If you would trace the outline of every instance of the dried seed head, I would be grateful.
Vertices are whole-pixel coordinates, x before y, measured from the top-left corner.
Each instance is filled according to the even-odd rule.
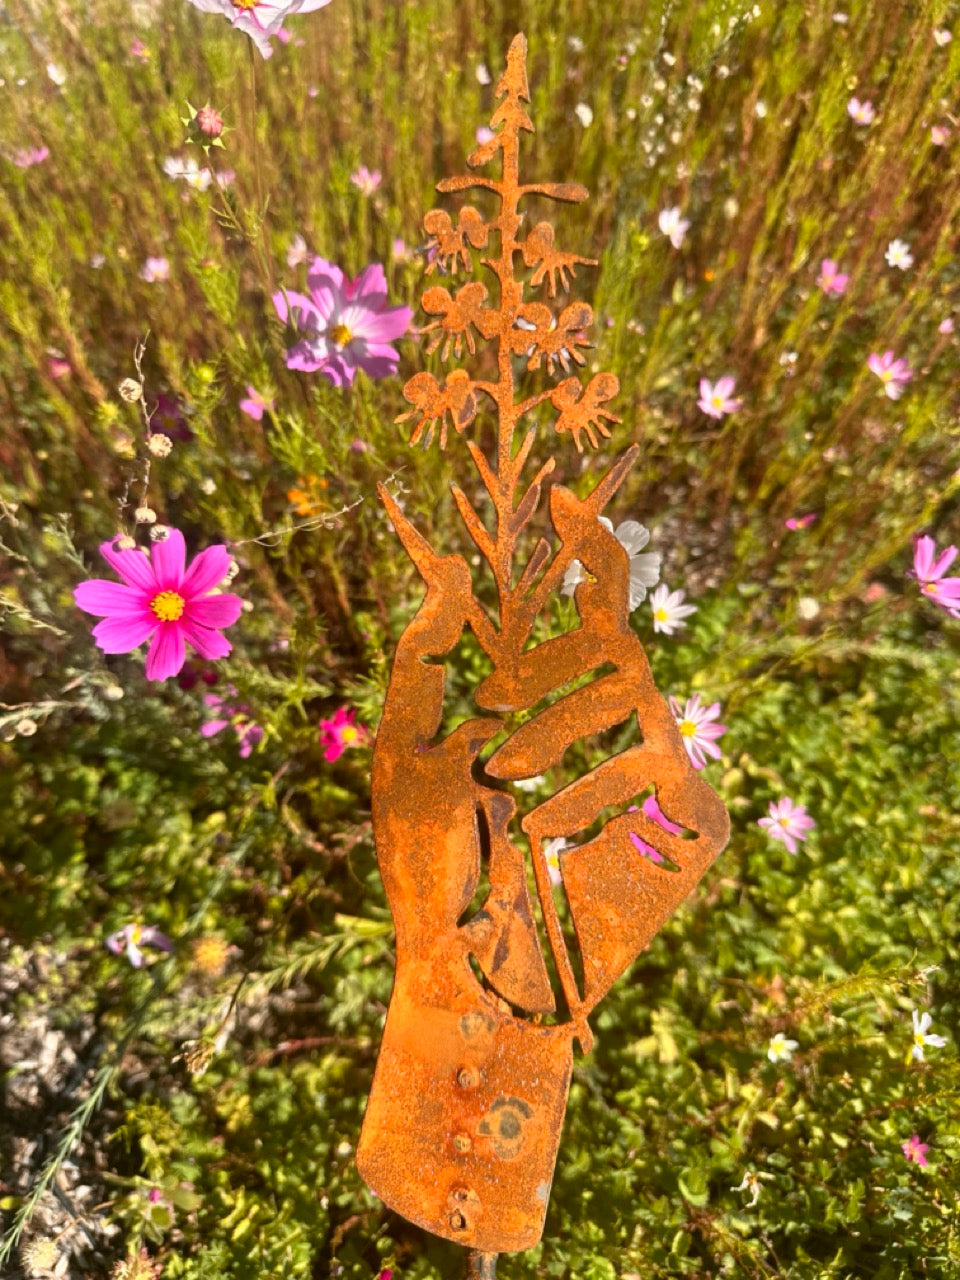
[[[136,523],[141,524],[152,524],[157,520],[156,512],[150,508],[145,506],[135,509],[134,516]]]
[[[15,730],[17,735],[25,737],[33,736],[37,732],[38,726],[37,722],[29,717],[24,717],[16,723]]]
[[[120,396],[123,400],[130,403],[138,401],[142,395],[142,387],[140,383],[132,378],[126,378],[121,381],[118,388]]]
[[[148,448],[152,455],[158,458],[166,458],[171,452],[173,447],[173,443],[170,437],[160,432],[150,434],[147,441]]]
[[[135,539],[131,536],[121,534],[115,540],[115,546],[117,550],[126,550],[135,549],[137,545]]]
[[[240,571],[240,567],[238,563],[235,559],[231,559],[224,580],[225,582],[230,583],[236,578]]]
[[[120,701],[124,696],[124,689],[118,684],[110,684],[103,687],[102,692],[103,698],[109,701]]]
[[[152,542],[165,542],[169,537],[170,533],[170,529],[167,525],[157,524],[150,529],[150,537]]]
[[[32,1277],[38,1277],[44,1275],[55,1267],[61,1254],[54,1240],[47,1238],[39,1238],[28,1243],[23,1249],[22,1256],[25,1272]]]

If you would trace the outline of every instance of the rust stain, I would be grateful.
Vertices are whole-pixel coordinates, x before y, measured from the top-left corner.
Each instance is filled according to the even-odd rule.
[[[588,195],[578,184],[520,182],[519,135],[530,131],[524,36],[515,37],[497,91],[492,136],[467,158],[471,170],[501,160],[500,178],[471,173],[440,181],[440,192],[476,191],[497,204],[492,217],[467,204],[455,216],[433,209],[423,224],[436,249],[428,271],[469,272],[477,250],[494,294],[482,281],[431,283],[423,295],[428,348],[444,361],[495,343],[498,377],[485,381],[457,367],[442,380],[419,372],[404,387],[413,444],[447,446],[449,426],[462,437],[485,490],[484,517],[459,485],[451,488],[460,514],[497,587],[495,614],[479,599],[465,558],[435,551],[383,487],[380,494],[399,537],[426,584],[426,597],[399,641],[373,760],[373,821],[382,878],[396,926],[397,975],[357,1154],[360,1175],[388,1206],[430,1231],[485,1255],[529,1248],[541,1237],[567,1098],[574,1042],[590,1050],[589,1013],[698,881],[728,839],[728,817],[718,797],[692,768],[670,711],[654,685],[644,649],[628,622],[628,554],[598,519],[634,463],[639,447],[628,448],[584,499],[549,479],[555,461],[531,462],[538,427],[521,423],[541,407],[555,411],[554,430],[581,450],[609,436],[618,381],[609,371],[580,381],[592,309],[578,300],[554,310],[545,302],[524,299],[530,289],[552,299],[590,259],[558,250],[551,224],[539,220],[524,234],[521,204],[531,196],[576,202]],[[557,767],[573,743],[632,719],[639,741],[522,813],[509,786]],[[470,629],[491,667],[475,694],[477,714],[443,737],[444,662]],[[575,558],[586,571],[574,597],[580,626],[530,647],[536,624]],[[694,836],[673,836],[631,806],[652,786],[664,813]],[[579,837],[560,857],[564,889],[554,898],[545,851],[548,840]],[[514,369],[518,356],[545,387],[517,399]],[[467,429],[496,419],[496,449],[489,459]],[[544,506],[554,538],[523,536]],[[629,838],[633,831],[670,861],[661,864],[639,854]],[[489,890],[475,905],[483,875]]]

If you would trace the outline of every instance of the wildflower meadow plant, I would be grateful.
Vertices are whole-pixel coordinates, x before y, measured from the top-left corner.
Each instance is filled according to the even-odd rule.
[[[319,372],[336,387],[351,386],[358,369],[376,380],[396,373],[399,355],[391,343],[407,332],[412,318],[412,310],[405,306],[388,306],[385,271],[380,264],[371,264],[355,279],[347,278],[339,267],[318,256],[310,266],[307,279],[309,294],[279,290],[272,299],[280,319],[293,325],[303,336],[286,354],[286,367],[304,372]]]
[[[654,632],[671,635],[679,628],[685,626],[685,619],[697,611],[696,606],[685,602],[685,593],[683,589],[672,591],[664,584],[660,584],[650,596],[650,607],[653,619]]]
[[[905,1142],[901,1144],[901,1148],[907,1161],[915,1163],[925,1168],[928,1164],[927,1154],[930,1149],[929,1144],[921,1142],[919,1135],[915,1133]]]
[[[226,729],[232,729],[236,736],[239,756],[244,759],[249,757],[256,746],[263,740],[265,730],[250,717],[247,707],[235,701],[238,695],[234,685],[227,685],[224,696],[209,693],[203,696],[203,702],[206,708],[213,713],[213,718],[205,722],[200,729],[201,735],[206,738],[214,736]]]
[[[927,1012],[920,1013],[915,1008],[912,1012],[913,1042],[909,1056],[913,1061],[925,1061],[925,1046],[942,1047],[947,1044],[946,1037],[931,1032],[932,1018],[931,1014]]]
[[[713,418],[720,419],[742,408],[742,399],[732,397],[736,381],[731,375],[725,375],[713,383],[703,377],[699,383],[699,394],[698,407],[704,413]]]
[[[938,556],[934,539],[928,535],[922,535],[915,540],[913,568],[911,574],[918,582],[924,596],[935,604],[944,609],[954,618],[960,617],[960,577],[945,577],[946,572],[957,556],[959,550],[953,545],[948,546]]]
[[[709,758],[720,759],[722,754],[716,742],[726,731],[726,726],[718,722],[721,711],[720,702],[715,702],[707,707],[701,705],[700,695],[696,694],[687,699],[683,707],[675,696],[669,698],[670,709],[679,728],[684,746],[695,769],[704,769]]]
[[[356,709],[341,707],[331,717],[320,721],[319,729],[321,744],[324,750],[324,759],[329,763],[335,762],[350,748],[365,745],[368,737],[366,728],[358,723]]]
[[[228,19],[234,28],[248,35],[264,59],[271,58],[273,50],[269,40],[280,35],[284,21],[293,15],[312,12],[325,7],[331,0],[252,0],[246,0],[241,4],[234,4],[232,0],[190,0],[191,4],[202,12],[222,15]]]
[[[94,627],[93,635],[99,648],[109,654],[128,653],[149,641],[145,678],[162,681],[178,674],[185,663],[187,642],[204,659],[215,660],[230,654],[233,645],[220,633],[239,618],[243,601],[234,594],[214,594],[216,587],[228,576],[232,560],[225,546],[215,544],[202,552],[186,568],[184,539],[180,530],[170,529],[165,540],[151,543],[149,554],[120,540],[102,543],[100,553],[123,581],[119,583],[95,578],[76,586],[73,598],[80,609],[105,619]]]
[[[873,103],[869,100],[860,101],[857,97],[851,97],[847,105],[847,113],[856,124],[864,126],[872,124],[875,119],[875,109]]]
[[[881,381],[885,395],[892,400],[900,399],[907,385],[913,378],[913,372],[904,358],[897,358],[892,350],[888,350],[883,353],[870,353],[866,365]]]
[[[771,1063],[788,1062],[792,1059],[793,1054],[799,1046],[797,1041],[786,1037],[783,1033],[776,1033],[770,1040],[766,1053],[767,1058]]]
[[[680,249],[690,225],[690,221],[683,218],[679,207],[670,207],[662,210],[658,216],[658,225],[661,232],[669,238],[672,246],[676,249]]]
[[[106,938],[106,946],[112,952],[118,955],[125,951],[132,968],[143,968],[149,961],[142,948],[147,947],[167,953],[172,952],[174,948],[171,939],[157,927],[151,925],[143,926],[138,923],[129,923]]]
[[[806,840],[808,833],[817,826],[803,805],[795,805],[790,797],[784,796],[779,800],[770,802],[768,815],[759,819],[757,824],[765,829],[772,838],[783,842],[790,853],[796,853],[800,843]]]
[[[850,275],[841,272],[836,261],[827,257],[822,260],[817,283],[824,293],[828,295],[842,295],[846,290]]]

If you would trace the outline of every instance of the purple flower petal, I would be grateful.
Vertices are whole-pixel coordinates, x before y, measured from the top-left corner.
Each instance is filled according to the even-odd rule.
[[[177,624],[182,630],[181,645],[184,637],[203,658],[212,660],[227,656],[232,650],[232,643],[218,631],[199,625],[185,617]]]
[[[230,721],[226,719],[217,719],[204,723],[200,729],[200,733],[204,738],[213,736],[229,726]]]
[[[171,590],[180,593],[184,575],[186,552],[184,538],[179,530],[171,528],[165,541],[153,543],[151,552],[153,567],[160,590]]]
[[[207,548],[196,556],[183,576],[180,586],[180,592],[192,607],[196,602],[196,597],[205,596],[224,579],[230,567],[231,557],[224,545],[217,544]]]
[[[142,614],[149,605],[149,597],[141,589],[107,580],[93,579],[79,584],[74,590],[74,600],[79,608],[96,616],[105,617],[119,614],[123,615]]]
[[[131,652],[149,639],[153,632],[160,624],[153,614],[145,613],[141,615],[128,615],[106,618],[94,627],[92,633],[98,647],[106,654],[118,654]]]
[[[160,623],[149,648],[146,664],[146,679],[151,680],[164,680],[179,673],[185,661],[184,627],[181,621]]]
[[[139,588],[152,596],[157,590],[156,578],[149,557],[142,551],[136,548],[116,549],[111,542],[104,542],[99,549],[101,554],[108,563],[127,585]]]

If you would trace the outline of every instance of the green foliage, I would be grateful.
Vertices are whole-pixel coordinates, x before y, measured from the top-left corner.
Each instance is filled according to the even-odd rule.
[[[938,49],[931,32],[951,19],[941,0],[917,8],[856,0],[842,24],[829,7],[716,0],[621,5],[339,1],[291,23],[294,40],[251,74],[244,37],[179,0],[139,9],[106,0],[76,10],[14,2],[0,31],[0,667],[1,957],[25,978],[11,1012],[49,1020],[85,1055],[74,1093],[40,1115],[0,1117],[0,1157],[12,1133],[44,1131],[42,1163],[4,1193],[0,1269],[68,1157],[100,1186],[127,1251],[146,1241],[168,1280],[366,1280],[390,1265],[399,1279],[457,1274],[461,1255],[391,1216],[359,1182],[352,1160],[392,979],[392,927],[377,872],[369,813],[369,745],[325,761],[316,725],[346,703],[374,730],[396,639],[423,594],[375,496],[382,481],[439,549],[474,555],[448,492],[454,473],[475,504],[458,435],[443,454],[406,448],[399,379],[340,388],[286,369],[271,293],[303,283],[285,259],[294,233],[349,272],[384,261],[391,300],[414,303],[423,280],[421,219],[440,177],[460,167],[493,103],[477,64],[497,74],[518,24],[530,37],[530,174],[585,182],[591,203],[555,211],[558,243],[602,262],[574,283],[598,310],[596,365],[617,371],[621,421],[602,457],[581,459],[543,424],[562,482],[587,490],[613,453],[638,440],[642,457],[610,515],[650,523],[670,587],[683,585],[699,610],[675,637],[653,636],[648,606],[633,614],[663,692],[723,700],[723,759],[708,770],[732,813],[731,846],[596,1015],[597,1049],[577,1065],[543,1243],[499,1262],[502,1277],[783,1276],[795,1280],[958,1275],[960,822],[957,627],[905,578],[910,535],[940,526],[954,542],[960,468],[955,337],[938,332],[957,300],[958,149],[930,147],[960,69],[960,39]],[[203,738],[205,685],[146,684],[141,656],[104,658],[70,595],[78,580],[101,573],[95,549],[147,502],[195,548],[227,541],[240,569],[234,587],[249,603],[216,674],[266,732],[246,760],[231,729]],[[187,103],[212,101],[228,124],[225,149],[193,155],[236,180],[201,192],[165,176],[163,160],[189,152],[180,122]],[[141,409],[118,392],[146,333],[145,410],[163,393],[180,397],[192,437],[161,459],[147,453]],[[173,937],[176,954],[138,972],[103,947],[105,936],[137,919]],[[449,663],[445,727],[468,716],[484,664],[469,634]],[[794,856],[756,824],[784,794],[805,805],[818,825]],[[697,379],[735,373],[743,410],[717,423],[695,409]],[[865,358],[891,347],[916,370],[902,401],[884,398]],[[911,1010],[929,1010],[948,1044],[912,1061]],[[554,786],[627,741],[614,731],[572,752]],[[657,212],[676,205],[693,224],[679,253],[657,229]],[[824,297],[815,277],[829,255],[851,276],[843,296]],[[259,424],[237,410],[248,383],[275,402]],[[883,250],[896,235],[917,259],[909,274],[887,268]],[[866,131],[846,115],[853,92],[879,107]],[[349,180],[360,162],[385,174],[372,198]],[[42,141],[50,161],[22,171],[8,157]],[[929,1166],[907,1163],[901,1147],[915,1133],[929,1146]],[[573,605],[558,598],[542,627],[574,626]],[[440,365],[404,340],[402,372]],[[767,1059],[776,1033],[800,1042],[790,1062]],[[168,283],[141,279],[145,258],[168,257]],[[784,518],[810,510],[821,517],[809,530],[785,533]],[[62,88],[46,76],[48,60],[67,70]]]

